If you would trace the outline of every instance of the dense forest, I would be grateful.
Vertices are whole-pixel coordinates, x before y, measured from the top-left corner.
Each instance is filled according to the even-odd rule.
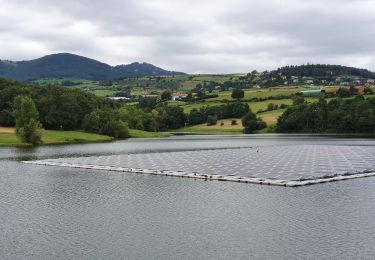
[[[366,99],[362,96],[356,96],[355,98],[349,99],[333,99],[328,102],[322,98],[318,103],[304,104],[288,108],[278,120],[276,131],[281,132],[290,132],[294,133],[298,132],[309,133],[375,133],[375,98],[370,98]]]
[[[289,77],[293,76],[304,77],[315,77],[330,80],[334,79],[339,76],[353,76],[361,78],[370,78],[375,79],[375,73],[370,71],[366,69],[361,69],[357,68],[338,65],[312,64],[307,65],[293,66],[286,66],[270,72],[270,75],[275,76],[280,74]]]
[[[107,64],[91,59],[77,55],[66,53],[61,53],[44,56],[40,58],[28,61],[21,61],[17,62],[11,61],[0,61],[0,77],[2,77],[16,80],[29,81],[44,78],[75,78],[91,80],[108,80],[123,77],[163,76],[168,75],[181,75],[184,73],[164,70],[151,64],[143,63],[134,63],[126,65],[111,66]]]

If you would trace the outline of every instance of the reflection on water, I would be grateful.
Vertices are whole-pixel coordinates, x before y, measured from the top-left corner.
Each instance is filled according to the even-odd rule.
[[[352,145],[375,145],[374,139],[357,139],[298,135],[294,136],[274,135],[270,136],[182,136],[164,139],[142,139],[108,143],[65,146],[49,146],[24,149],[0,148],[0,258],[5,259],[227,259],[352,259],[371,258],[375,253],[375,202],[375,178],[370,178],[292,189],[285,188],[222,182],[216,182],[133,174],[48,167],[22,164],[19,160],[103,154],[114,154],[235,147],[313,144]]]

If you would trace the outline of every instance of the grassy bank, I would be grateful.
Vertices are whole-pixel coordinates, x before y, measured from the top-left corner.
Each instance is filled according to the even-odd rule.
[[[105,142],[112,141],[115,139],[112,137],[103,135],[81,132],[83,131],[66,131],[44,130],[42,140],[44,145],[61,144],[75,144],[86,143]],[[28,146],[28,144],[22,143],[17,137],[14,132],[14,128],[0,128],[0,147],[11,147],[9,146],[19,147]],[[172,135],[167,134],[155,133],[151,132],[147,132],[139,130],[130,129],[129,132],[131,138],[154,138],[167,137]]]
[[[111,141],[114,139],[108,136],[88,133],[83,132],[79,131],[59,131],[45,130],[43,133],[43,139],[42,137],[43,144],[49,145],[54,144],[70,144],[83,143],[100,142],[104,142]],[[13,128],[0,128],[0,146],[28,146],[28,144],[22,143],[16,136]]]

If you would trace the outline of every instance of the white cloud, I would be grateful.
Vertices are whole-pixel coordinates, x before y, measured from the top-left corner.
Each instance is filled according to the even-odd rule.
[[[259,70],[272,69],[282,65],[310,63],[329,63],[363,67],[375,70],[374,34],[375,30],[375,6],[372,1],[352,0],[269,0],[265,1],[247,0],[208,0],[204,1],[192,0],[106,0],[75,0],[56,1],[46,0],[12,1],[0,0],[0,58],[18,60],[36,58],[40,56],[57,52],[71,52],[100,60],[113,65],[138,61],[145,61],[170,69],[198,73],[207,73],[246,72],[255,69]]]

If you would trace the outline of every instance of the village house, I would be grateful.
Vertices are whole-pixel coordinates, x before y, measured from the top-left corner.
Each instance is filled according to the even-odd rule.
[[[172,99],[173,101],[178,100],[184,98],[185,98],[189,95],[186,94],[178,93],[172,93]]]

